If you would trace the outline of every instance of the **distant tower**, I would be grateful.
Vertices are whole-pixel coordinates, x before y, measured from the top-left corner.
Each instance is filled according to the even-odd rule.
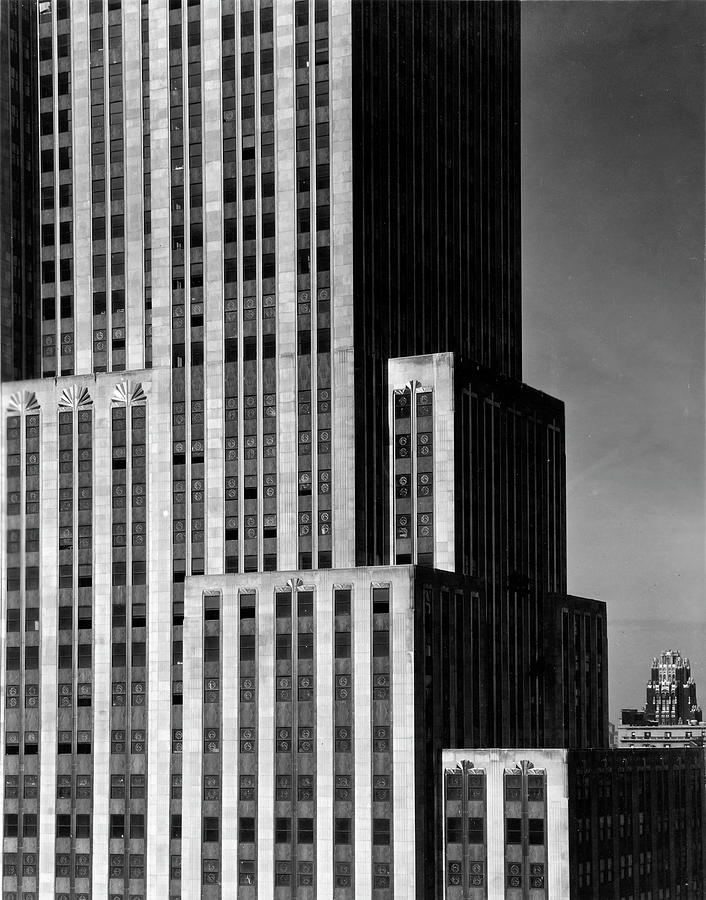
[[[702,718],[701,708],[697,705],[696,685],[691,673],[689,658],[682,657],[679,650],[668,650],[662,652],[660,656],[653,659],[650,682],[646,686],[645,720],[661,725],[671,725],[695,721],[700,722]]]

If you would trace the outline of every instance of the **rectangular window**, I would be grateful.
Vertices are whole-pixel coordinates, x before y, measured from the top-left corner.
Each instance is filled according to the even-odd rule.
[[[529,845],[544,845],[544,819],[529,818]]]
[[[460,817],[447,817],[446,822],[446,839],[447,843],[461,843],[462,837],[462,821]]]
[[[297,842],[300,844],[313,844],[314,840],[314,835],[313,818],[299,818],[297,824]]]
[[[350,631],[335,631],[335,658],[349,658],[351,655],[351,635]]]
[[[484,822],[482,818],[470,818],[468,821],[468,839],[470,844],[480,844],[484,843]]]
[[[124,774],[113,774],[111,777],[111,799],[125,799],[126,793],[125,788],[126,780]],[[125,825],[121,824],[121,833],[117,835],[113,834],[112,822],[113,816],[111,816],[111,832],[110,837],[123,837],[122,831]]]
[[[389,656],[389,631],[385,630],[375,630],[373,633],[373,656],[376,657]]]
[[[390,844],[390,820],[387,818],[373,818],[373,845],[379,846],[388,845]]]
[[[182,833],[182,819],[181,814],[172,814],[170,822],[170,838],[176,840],[180,840]],[[182,791],[180,787],[178,791]]]
[[[289,659],[291,656],[291,634],[284,633],[276,635],[276,659]]]
[[[245,817],[241,816],[239,819],[239,843],[254,843],[255,839],[255,821],[253,817]]]
[[[336,817],[335,819],[334,836],[334,843],[338,845],[351,843],[351,818],[347,817],[342,818]]]
[[[521,844],[521,819],[517,818],[506,818],[506,844]]]
[[[202,838],[203,842],[219,842],[219,819],[216,817],[203,817],[203,831]]]
[[[389,614],[389,588],[373,588],[373,592],[372,601],[374,614]]]
[[[219,662],[219,637],[217,636],[206,636],[204,640],[204,662]]]
[[[350,615],[351,609],[351,589],[337,589],[335,592],[335,616],[345,616]]]
[[[144,815],[133,813],[130,816],[130,839],[144,839]]]
[[[255,660],[255,635],[250,635],[240,634],[240,656],[241,660]]]
[[[289,844],[291,841],[291,817],[277,817],[275,820],[275,842]]]
[[[276,618],[287,618],[291,617],[291,595],[287,592],[276,593]]]
[[[76,814],[76,821],[75,838],[90,838],[90,834],[91,830],[90,825],[90,814]]]
[[[314,648],[313,634],[309,632],[304,633],[299,633],[298,638],[298,655],[300,659],[313,659],[313,646]]]

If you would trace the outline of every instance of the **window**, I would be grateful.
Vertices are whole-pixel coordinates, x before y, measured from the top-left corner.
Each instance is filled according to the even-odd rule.
[[[529,818],[529,845],[544,845],[544,819]]]
[[[146,646],[145,642],[137,642],[133,641],[132,646],[132,665],[141,667],[146,665]]]
[[[506,844],[521,844],[521,820],[518,818],[506,818]]]
[[[182,832],[182,819],[181,814],[172,814],[170,822],[170,839],[180,840]],[[179,788],[180,792],[181,788]]]
[[[310,633],[299,633],[298,638],[298,655],[300,659],[313,659],[313,634],[309,632]]]
[[[76,825],[75,838],[90,838],[90,814],[76,814]]]
[[[335,591],[335,615],[338,616],[350,615],[351,607],[351,593],[350,589],[339,589]]]
[[[335,631],[335,658],[349,658],[351,655],[351,635],[350,631]]]
[[[248,635],[240,634],[240,656],[241,660],[255,660],[255,635]]]
[[[386,818],[373,818],[373,845],[381,846],[390,844],[390,820]]]
[[[253,817],[245,817],[241,816],[239,819],[239,841],[242,843],[254,843],[255,839],[255,821]]]
[[[112,645],[112,667],[121,668],[126,665],[126,646],[124,642],[114,642]]]
[[[134,774],[130,776],[130,799],[145,799],[145,775],[141,774]]]
[[[291,617],[291,595],[287,592],[276,593],[276,618],[287,618]]]
[[[287,844],[291,842],[291,817],[277,817],[275,820],[275,843],[285,843]]]
[[[276,659],[288,659],[291,655],[291,634],[284,633],[276,635]]]
[[[4,819],[4,837],[18,837],[18,815],[13,813],[7,814],[6,812]],[[57,817],[57,823],[59,818]]]
[[[125,799],[126,794],[125,787],[126,781],[125,774],[111,774],[111,799]],[[123,837],[122,833],[115,835],[113,834],[112,819],[117,817],[115,816],[111,816],[111,837]],[[121,833],[124,826],[121,824]]]
[[[216,817],[203,817],[203,842],[219,842],[219,819]]]
[[[351,844],[351,818],[347,817],[342,818],[336,817],[335,819],[334,836],[334,844]]]
[[[255,619],[255,594],[242,594],[240,597],[240,620],[249,619]]]
[[[78,668],[91,668],[91,655],[92,645],[88,643],[82,643],[78,645]]]
[[[482,844],[484,841],[484,823],[482,818],[470,818],[468,821],[468,841],[472,844]]]
[[[206,636],[204,640],[204,662],[219,662],[219,637],[217,636]]]
[[[373,657],[389,656],[389,631],[385,630],[373,630]]]
[[[389,588],[373,588],[372,604],[373,606],[373,614],[389,614]]]
[[[313,818],[299,818],[297,825],[297,842],[301,844],[312,844],[314,840]]]
[[[447,817],[446,824],[446,837],[447,843],[460,843],[462,839],[462,832],[461,817]]]
[[[37,815],[32,813],[24,813],[23,818],[22,836],[26,838],[29,837],[37,837]],[[77,826],[79,817],[77,816]]]
[[[133,813],[130,816],[130,839],[140,839],[144,838],[144,815]]]

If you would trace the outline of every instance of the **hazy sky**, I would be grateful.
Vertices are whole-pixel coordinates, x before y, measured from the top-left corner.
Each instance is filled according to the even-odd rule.
[[[608,603],[611,718],[615,722],[621,706],[642,706],[651,657],[663,649],[675,646],[691,657],[702,706],[706,708],[706,633],[704,475],[704,52],[706,2],[598,2],[530,0],[522,4],[523,251],[524,379],[566,402],[569,592],[602,599]]]

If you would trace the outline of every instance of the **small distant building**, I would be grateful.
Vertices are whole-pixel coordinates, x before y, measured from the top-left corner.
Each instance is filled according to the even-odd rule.
[[[562,898],[592,900],[601,898],[680,898],[684,900],[704,900],[703,828],[704,753],[694,748],[663,752],[659,750],[581,750],[526,749],[444,750],[442,754],[443,778],[444,900],[484,900],[503,897],[507,900]]]
[[[690,659],[682,656],[679,650],[666,650],[653,659],[650,678],[646,686],[646,702],[643,709],[627,708],[622,710],[621,723],[617,730],[617,746],[622,748],[653,747],[667,749],[686,746],[703,746],[706,742],[706,723],[702,723],[702,711],[697,701],[695,681],[691,673]]]
[[[666,650],[659,657],[653,659],[651,679],[647,684],[647,693],[645,709],[646,720],[661,725],[671,725],[702,721],[702,712],[697,703],[695,681],[692,676],[689,658],[681,656],[680,651]]]

